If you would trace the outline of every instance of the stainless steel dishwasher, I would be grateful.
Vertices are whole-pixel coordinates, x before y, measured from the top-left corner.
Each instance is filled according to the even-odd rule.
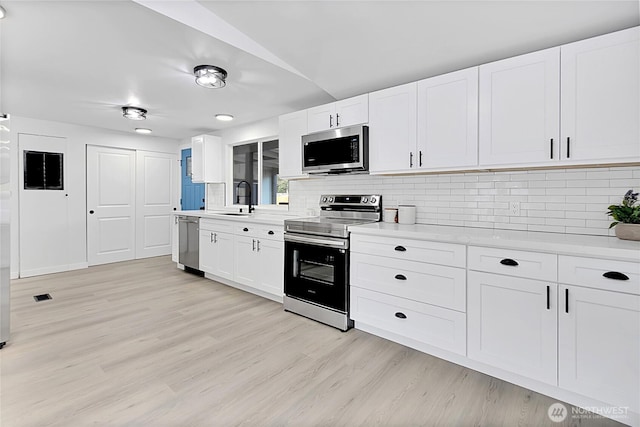
[[[186,267],[199,270],[199,217],[191,216],[178,216],[178,221],[179,227],[178,231],[179,235],[179,247],[178,262]]]

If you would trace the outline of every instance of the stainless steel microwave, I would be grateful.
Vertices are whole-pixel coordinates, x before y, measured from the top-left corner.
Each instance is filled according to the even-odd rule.
[[[360,173],[368,171],[368,126],[359,125],[355,126],[324,131],[302,136],[302,171],[306,173],[317,174]]]

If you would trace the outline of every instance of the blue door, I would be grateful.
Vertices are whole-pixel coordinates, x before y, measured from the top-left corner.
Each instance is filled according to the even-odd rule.
[[[193,183],[191,179],[191,148],[188,149],[183,149],[181,157],[181,187],[182,191],[181,202],[181,210],[197,210],[205,208],[205,183]]]

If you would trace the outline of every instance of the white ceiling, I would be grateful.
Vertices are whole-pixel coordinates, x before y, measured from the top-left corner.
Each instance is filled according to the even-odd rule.
[[[132,132],[135,127],[150,127],[157,136],[181,138],[260,120],[288,112],[462,68],[634,26],[640,24],[640,4],[637,0],[625,1],[205,1],[107,1],[0,1],[8,15],[0,24],[0,90],[2,113]],[[217,90],[205,89],[195,85],[191,70],[200,63],[221,66],[229,72],[227,88]],[[121,117],[120,106],[138,105],[150,110],[145,122],[132,122]],[[212,117],[217,113],[232,113],[237,119],[229,125],[218,122]]]

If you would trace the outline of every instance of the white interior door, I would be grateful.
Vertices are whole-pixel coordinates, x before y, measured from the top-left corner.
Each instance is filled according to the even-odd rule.
[[[66,174],[66,154],[67,142],[65,138],[23,134],[18,134],[19,150],[19,213],[20,217],[19,226],[20,239],[19,258],[20,278],[69,270],[68,249],[66,245],[69,236],[68,217],[68,198]],[[25,175],[25,165],[27,170]]]
[[[143,258],[170,254],[172,239],[172,212],[177,209],[178,160],[177,155],[162,153],[142,151],[137,151],[136,180],[136,258]]]
[[[136,152],[132,150],[91,146],[87,146],[87,231],[88,259],[89,265],[94,265],[135,259],[135,182]]]

